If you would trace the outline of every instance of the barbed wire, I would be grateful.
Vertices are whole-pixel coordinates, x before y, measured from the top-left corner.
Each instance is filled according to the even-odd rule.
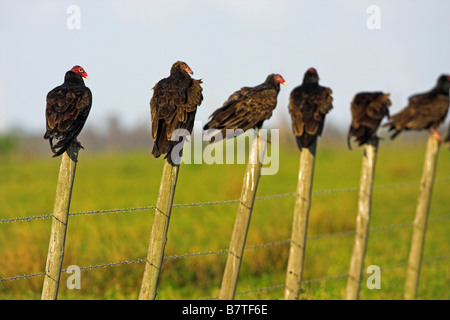
[[[42,272],[38,273],[28,274],[13,276],[14,277],[2,278],[1,277],[0,282],[4,282],[16,280],[31,278],[39,276],[44,276],[45,274],[45,272]]]
[[[302,282],[303,285],[307,284],[318,283],[325,281],[335,280],[340,279],[347,278],[349,273],[344,273],[339,275],[327,276],[304,280]],[[235,296],[244,295],[250,294],[281,289],[285,289],[285,284],[277,284],[267,287],[259,288],[235,293]],[[435,262],[442,261],[450,259],[450,255],[442,256],[423,260],[421,264],[427,264]],[[409,263],[401,263],[393,265],[381,267],[380,266],[380,270],[388,270],[396,268],[407,267]],[[217,296],[215,297],[209,297],[201,300],[216,300],[220,298]]]
[[[320,282],[347,278],[349,273],[344,273],[342,274],[309,279],[302,281],[302,285],[303,284],[321,283]],[[245,295],[249,294],[262,292],[281,289],[285,288],[285,284],[277,284],[267,287],[259,288],[240,292],[236,292],[235,296]],[[88,270],[105,267],[144,262],[147,259],[136,259],[132,260],[107,264],[85,267],[81,267],[80,270]],[[440,256],[422,260],[422,264],[428,264],[448,260],[450,259],[450,254],[445,256]],[[44,272],[27,275],[0,279],[0,282],[34,277],[39,276],[43,276],[46,274]],[[380,270],[388,270],[396,268],[407,267],[409,263],[406,262],[388,266],[380,267]],[[193,254],[168,257],[165,257],[165,259],[177,258],[198,255],[217,253],[218,252],[207,252],[205,253]],[[214,297],[209,297],[201,300],[215,300],[219,298],[218,296]],[[228,252],[228,250],[221,250],[220,253]],[[62,272],[66,272],[68,270],[62,270]],[[283,241],[279,241],[278,243],[285,242]],[[247,250],[250,247],[246,247]]]
[[[176,260],[185,258],[228,253],[229,249],[224,249],[220,250],[212,251],[166,256],[162,259],[167,260]],[[80,267],[80,270],[89,270],[108,267],[145,262],[146,258],[142,258],[138,259],[135,259],[89,266],[85,267]],[[284,240],[279,240],[260,244],[245,246],[244,250],[258,249],[261,248],[290,243],[291,239],[286,239]],[[313,240],[350,235],[355,234],[355,230],[346,231],[312,236],[307,237],[308,240]],[[402,223],[377,227],[370,227],[368,231],[375,232],[399,228],[409,227],[413,225],[413,222]],[[45,276],[45,271],[40,273],[36,273],[25,275],[21,275],[5,278],[0,278],[0,282],[10,281],[35,277],[40,276]],[[428,219],[428,223],[437,222],[450,219],[450,214],[448,215],[444,215]],[[66,272],[68,270],[62,270],[62,272]]]
[[[89,211],[70,213],[69,216],[78,216],[115,213],[143,211],[156,209],[156,206],[145,206],[141,207],[112,209]],[[80,270],[87,271],[95,269],[145,262],[145,258],[144,258],[80,267]],[[176,260],[191,257],[228,253],[229,249],[168,256],[164,257],[164,260]],[[226,200],[224,201],[217,201],[194,203],[174,204],[173,208],[185,207],[208,206],[239,203],[239,200]],[[53,214],[45,215],[0,219],[0,223],[25,222],[51,218]],[[311,194],[324,194],[343,193],[358,192],[359,188],[353,187],[348,188],[327,189],[319,190],[313,190]],[[421,182],[409,182],[383,185],[375,185],[372,189],[385,189],[409,187],[419,185]],[[371,232],[381,231],[412,226],[414,222],[408,222],[396,224],[369,228]],[[313,240],[355,234],[355,230],[346,231],[319,235],[312,236],[308,236],[308,240]],[[268,291],[284,288],[285,284],[277,284],[272,286],[235,293],[236,296]],[[44,276],[46,272],[38,272],[40,273],[26,274],[5,278],[0,278],[0,282],[12,281],[22,279],[27,279],[40,276]],[[283,240],[248,246],[244,248],[245,250],[262,248],[272,246],[290,243],[290,239]],[[347,277],[348,273],[339,275],[322,277],[303,281],[304,284],[338,279]],[[260,201],[295,196],[296,192],[287,193],[256,197],[255,200]],[[450,259],[450,256],[442,256],[425,260],[421,263],[430,263]],[[433,222],[442,221],[450,218],[450,214],[429,219],[428,222]],[[385,270],[394,268],[407,266],[407,263],[403,263],[380,268]],[[435,183],[446,181],[450,180],[450,176],[435,179]],[[216,299],[219,297],[211,297],[206,300]],[[62,272],[67,272],[67,270],[62,270]]]
[[[81,216],[88,215],[116,213],[140,211],[152,210],[156,209],[156,206],[148,206],[128,208],[110,209],[69,213],[69,216]],[[239,203],[239,200],[225,200],[221,201],[217,201],[193,203],[173,204],[172,208],[206,206],[211,206],[218,205]],[[36,220],[47,219],[52,217],[52,214],[47,214],[45,215],[38,215],[34,216],[0,219],[0,224],[18,222],[30,222]],[[325,189],[319,190],[313,190],[312,194],[318,195],[323,194],[344,193],[359,192],[359,187],[350,187],[348,188]],[[380,185],[374,185],[373,190],[381,189],[386,189],[410,187],[420,185],[420,182],[408,182],[403,183]],[[260,201],[268,200],[286,197],[295,196],[297,192],[291,192],[287,193],[256,197],[255,200]],[[433,182],[437,183],[446,181],[450,181],[450,176],[438,178]]]
[[[80,267],[80,270],[89,270],[108,267],[137,263],[145,262],[146,261],[145,257],[140,259],[136,259],[118,262],[114,262],[84,267]],[[166,260],[174,260],[191,257],[218,254],[223,254],[228,253],[228,249],[221,250],[204,252],[186,254],[166,256],[162,259]],[[276,241],[255,245],[247,246],[243,249],[247,250],[250,249],[254,249],[283,244],[291,242],[288,238],[287,240]],[[20,275],[12,277],[6,278],[0,278],[0,282],[4,282],[9,281],[23,279],[45,275],[45,272],[26,275]],[[60,272],[65,272],[68,271],[64,269]]]

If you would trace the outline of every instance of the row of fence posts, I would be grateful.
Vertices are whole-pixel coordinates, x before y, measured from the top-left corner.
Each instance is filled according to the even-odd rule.
[[[219,299],[226,300],[234,299],[243,254],[264,156],[268,142],[258,134],[253,141],[245,174],[237,213],[220,290]],[[57,186],[48,254],[47,258],[42,295],[42,300],[53,300],[57,298],[63,260],[70,204],[79,149],[79,144],[73,142],[62,158]],[[289,253],[284,296],[287,301],[299,299],[304,263],[309,213],[310,209],[317,141],[308,148],[303,148],[300,157],[300,164]],[[139,295],[139,300],[156,299],[157,286],[162,264],[179,169],[179,167],[165,162],[162,175],[159,192],[141,287]],[[359,295],[370,224],[372,194],[378,145],[378,137],[373,137],[363,147],[364,151],[361,172],[355,236],[349,271],[345,298],[349,300],[359,299]],[[422,255],[440,142],[430,135],[427,142],[426,152],[415,219],[404,292],[404,299],[415,299],[417,295]]]

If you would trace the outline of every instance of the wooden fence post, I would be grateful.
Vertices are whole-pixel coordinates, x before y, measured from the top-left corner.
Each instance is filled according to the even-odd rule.
[[[347,300],[357,300],[359,297],[360,288],[368,237],[371,211],[372,194],[375,170],[377,151],[379,138],[374,136],[364,145],[364,151],[361,171],[358,206],[358,210],[356,220],[356,230],[352,256],[351,259],[347,284],[346,297]]]
[[[154,300],[157,293],[157,284],[164,256],[164,251],[167,240],[168,229],[177,180],[179,169],[179,165],[172,165],[165,160],[159,192],[152,229],[150,239],[144,273],[139,296],[139,300]]]
[[[430,207],[433,187],[437,163],[440,142],[432,136],[430,135],[427,142],[426,152],[422,177],[420,187],[419,196],[413,228],[413,232],[411,245],[407,272],[405,286],[404,299],[409,300],[416,299],[418,287],[421,263],[427,224],[428,215]]]
[[[56,195],[52,219],[52,223],[49,247],[46,264],[44,281],[41,300],[56,300],[58,293],[61,272],[64,254],[65,243],[71,198],[78,156],[80,145],[76,142],[72,142],[67,151],[62,156],[56,191]]]
[[[241,263],[252,211],[257,188],[261,172],[261,168],[263,159],[267,144],[266,140],[262,139],[258,134],[253,142],[251,152],[249,156],[249,162],[247,166],[242,187],[239,204],[231,240],[222,282],[219,295],[219,299],[224,300],[230,300],[234,299],[235,292]]]
[[[285,300],[296,300],[299,298],[303,269],[305,252],[308,221],[311,202],[311,195],[313,180],[317,140],[308,148],[303,148],[300,157],[300,165],[297,189],[291,238],[285,288]]]

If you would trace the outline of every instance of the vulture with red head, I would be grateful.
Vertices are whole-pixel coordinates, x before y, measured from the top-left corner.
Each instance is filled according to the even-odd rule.
[[[352,121],[347,138],[348,147],[351,149],[350,140],[352,136],[357,141],[360,146],[368,142],[371,137],[375,135],[378,128],[382,120],[386,115],[389,119],[389,111],[388,107],[391,106],[391,102],[389,98],[389,94],[381,92],[362,92],[357,94],[356,94],[351,104]]]
[[[315,68],[309,68],[304,75],[303,82],[300,86],[293,89],[291,93],[288,107],[292,122],[292,127],[299,149],[306,148],[312,145],[321,134],[323,129],[326,114],[333,108],[332,103],[332,89],[318,85],[319,77]]]
[[[278,74],[270,74],[263,83],[253,87],[243,87],[239,90],[235,92],[224,102],[222,106],[213,112],[208,123],[204,126],[204,130],[212,129],[216,129],[220,130],[222,134],[222,138],[227,137],[226,132],[227,129],[242,130],[241,133],[249,129],[254,128],[259,130],[262,126],[264,121],[270,118],[277,104],[277,97],[280,90],[280,84],[287,85],[282,76]],[[233,133],[233,137],[237,135]]]
[[[83,78],[90,79],[84,69],[78,65],[66,72],[63,84],[55,88],[48,93],[46,99],[46,132],[43,139],[49,140],[51,150],[54,158],[66,152],[73,140],[79,143],[76,139],[80,133],[85,123],[90,111],[92,103],[92,94],[89,88],[85,86]],[[55,145],[53,139],[57,139],[57,143]]]
[[[181,161],[181,148],[172,155],[172,151],[175,146],[182,141],[183,137],[192,133],[197,108],[201,103],[203,99],[201,83],[203,81],[191,78],[192,70],[185,62],[179,61],[172,65],[170,72],[170,76],[159,81],[153,88],[153,95],[150,102],[152,129],[152,136],[154,143],[152,153],[156,158],[165,153],[165,159],[172,165],[178,165]]]
[[[389,127],[389,131],[394,131],[391,137],[391,139],[395,138],[398,134],[404,130],[422,130],[426,129],[439,140],[441,140],[436,128],[444,121],[449,109],[449,99],[450,77],[449,75],[441,75],[438,79],[437,83],[434,88],[427,92],[419,94],[416,94],[410,97],[408,105],[398,113],[392,116],[390,121],[382,127]]]

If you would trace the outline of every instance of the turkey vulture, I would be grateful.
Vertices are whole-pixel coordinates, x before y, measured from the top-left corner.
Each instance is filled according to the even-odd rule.
[[[441,75],[438,79],[436,86],[427,92],[410,96],[408,105],[401,111],[393,116],[391,121],[383,125],[383,127],[389,127],[389,131],[395,131],[391,136],[391,139],[395,138],[402,130],[416,130],[429,129],[438,140],[441,140],[436,128],[443,122],[447,114],[449,106],[450,75]]]
[[[83,68],[77,65],[70,70],[66,72],[63,84],[55,88],[48,93],[46,99],[46,132],[43,138],[49,140],[51,150],[54,154],[53,157],[57,157],[65,152],[80,133],[85,123],[90,111],[92,103],[92,94],[89,88],[85,86],[83,78],[90,79]],[[53,142],[53,138],[58,141],[54,146]]]
[[[180,164],[181,158],[180,153],[172,160],[172,150],[185,135],[192,133],[197,108],[201,103],[203,99],[201,83],[203,81],[191,78],[192,70],[185,62],[179,61],[172,65],[170,72],[170,76],[159,81],[153,88],[153,94],[150,103],[152,126],[152,136],[154,143],[152,152],[153,156],[157,158],[162,154],[166,154],[165,158],[171,165]]]
[[[332,103],[333,99],[331,95],[333,91],[329,88],[318,85],[319,77],[315,68],[310,68],[305,72],[302,85],[294,88],[290,95],[289,105],[288,109],[291,116],[293,132],[296,138],[297,144],[300,150],[307,148],[321,135],[323,128],[326,114],[333,108]]]
[[[277,103],[277,97],[280,90],[280,84],[287,85],[282,76],[278,74],[269,74],[263,84],[252,87],[244,87],[234,93],[226,100],[222,106],[213,112],[208,123],[204,126],[203,130],[212,129],[216,129],[221,130],[222,137],[226,137],[226,129],[242,130],[245,131],[252,128],[260,129],[264,121],[270,118]]]
[[[366,143],[376,132],[383,118],[386,116],[390,117],[388,108],[391,104],[389,97],[389,95],[382,92],[363,92],[356,94],[351,104],[352,121],[347,138],[348,147],[351,149],[350,140],[353,136],[360,146]]]

